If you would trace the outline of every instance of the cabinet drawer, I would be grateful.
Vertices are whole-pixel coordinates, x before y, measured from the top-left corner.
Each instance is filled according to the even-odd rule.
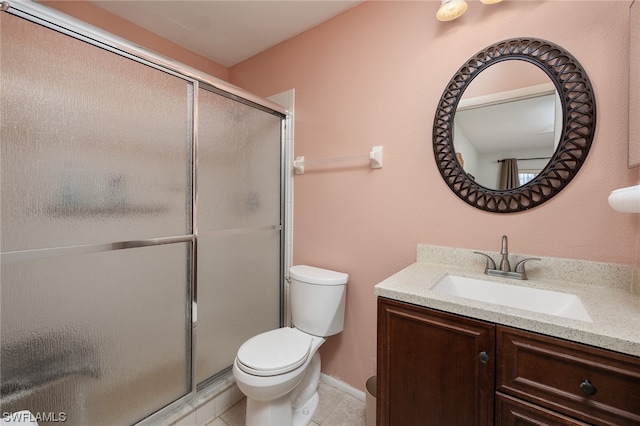
[[[588,424],[554,412],[497,392],[496,397],[496,426],[544,425],[563,426],[588,426]]]
[[[498,326],[497,331],[497,349],[498,353],[496,390],[509,394],[552,410],[589,423],[600,425],[640,425],[640,359],[638,358],[519,330]]]

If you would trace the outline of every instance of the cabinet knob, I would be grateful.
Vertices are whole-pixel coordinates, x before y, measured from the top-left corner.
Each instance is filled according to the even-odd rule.
[[[582,383],[580,384],[580,388],[583,393],[587,395],[592,395],[596,394],[597,390],[593,384],[587,379],[583,379]]]
[[[489,359],[489,356],[487,352],[485,351],[483,351],[479,353],[479,358],[480,362],[484,364],[488,363]]]

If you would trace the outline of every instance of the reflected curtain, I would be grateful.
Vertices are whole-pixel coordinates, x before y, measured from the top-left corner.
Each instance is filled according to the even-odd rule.
[[[500,174],[500,180],[498,189],[503,190],[513,189],[520,186],[518,172],[518,166],[516,157],[507,159],[500,160],[502,164]]]

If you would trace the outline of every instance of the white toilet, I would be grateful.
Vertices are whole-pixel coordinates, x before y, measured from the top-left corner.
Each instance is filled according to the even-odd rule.
[[[307,425],[311,420],[318,405],[318,386],[320,374],[320,356],[317,351],[327,337],[343,331],[347,274],[304,265],[290,267],[290,284],[289,293],[293,327],[285,327],[262,333],[249,339],[239,348],[233,367],[233,374],[240,390],[247,396],[246,426],[292,426]]]

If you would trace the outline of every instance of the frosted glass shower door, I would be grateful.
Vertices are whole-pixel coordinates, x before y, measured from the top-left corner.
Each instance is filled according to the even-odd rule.
[[[252,335],[280,326],[281,253],[281,117],[201,88],[198,92],[197,199],[197,285],[198,321],[196,329],[196,383],[201,383],[232,364],[239,346]]]
[[[63,422],[67,425],[125,425],[134,423],[191,392],[191,321],[192,197],[193,83],[107,50],[3,12],[0,16],[1,57],[0,66],[0,223],[1,227],[0,312],[0,405],[4,414],[29,409],[41,426]]]

